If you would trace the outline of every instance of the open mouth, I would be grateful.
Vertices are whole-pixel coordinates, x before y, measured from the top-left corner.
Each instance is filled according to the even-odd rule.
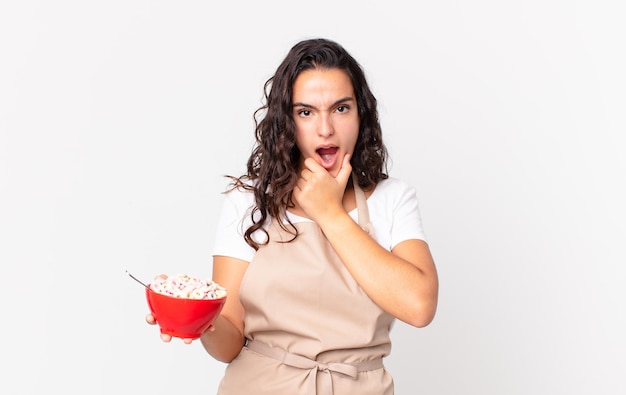
[[[338,147],[323,147],[316,150],[316,151],[319,156],[321,160],[321,164],[324,168],[329,169],[335,164],[338,150]]]

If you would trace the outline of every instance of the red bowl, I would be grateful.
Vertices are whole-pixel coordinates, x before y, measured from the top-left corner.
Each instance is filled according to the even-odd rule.
[[[162,294],[147,288],[146,293],[147,301],[151,312],[160,328],[161,333],[169,334],[174,337],[183,338],[199,338],[204,331],[210,326],[220,313],[226,300],[226,296],[216,299],[194,299],[180,298]]]

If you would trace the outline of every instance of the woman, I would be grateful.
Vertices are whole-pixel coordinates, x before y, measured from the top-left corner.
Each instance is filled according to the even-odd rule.
[[[202,335],[201,342],[211,356],[228,364],[218,394],[393,394],[393,381],[381,360],[390,353],[389,333],[394,320],[399,319],[418,328],[428,325],[435,316],[438,293],[438,279],[434,263],[423,233],[415,190],[407,184],[386,174],[387,151],[383,143],[375,98],[357,61],[337,43],[322,38],[296,43],[265,86],[265,105],[257,111],[256,145],[248,161],[246,175],[232,178],[232,187],[226,194],[213,255],[213,280],[228,289],[227,303],[211,328]],[[171,341],[170,336],[162,335],[163,341]]]

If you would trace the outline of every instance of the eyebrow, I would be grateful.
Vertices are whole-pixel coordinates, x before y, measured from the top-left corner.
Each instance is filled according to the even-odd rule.
[[[349,96],[347,96],[336,101],[329,107],[332,108],[343,103],[352,101],[356,100],[353,97]],[[300,107],[308,108],[313,109],[318,109],[314,106],[306,103],[300,102],[296,102],[292,104],[293,108]]]

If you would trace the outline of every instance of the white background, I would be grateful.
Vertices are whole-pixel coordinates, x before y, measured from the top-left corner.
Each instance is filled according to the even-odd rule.
[[[157,329],[145,324],[146,305],[142,288],[125,274],[125,269],[148,281],[156,273],[186,272],[209,277],[211,248],[225,174],[241,174],[252,145],[252,112],[260,105],[262,86],[292,45],[304,38],[324,36],[342,43],[364,67],[379,102],[384,135],[393,160],[390,173],[417,186],[425,226],[441,279],[439,312],[432,325],[419,330],[398,322],[393,331],[394,348],[386,363],[395,379],[397,394],[626,394],[625,240],[625,191],[626,71],[624,8],[621,1],[369,1],[229,1],[4,1],[0,7],[0,211],[1,394],[129,394],[214,393],[225,365],[211,359],[199,344],[161,343]]]

